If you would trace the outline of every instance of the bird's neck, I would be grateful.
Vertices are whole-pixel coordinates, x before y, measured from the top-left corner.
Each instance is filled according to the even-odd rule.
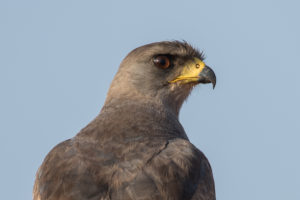
[[[152,112],[147,114],[158,114],[156,113],[162,114],[162,116],[168,115],[169,116],[171,115],[178,120],[179,114],[180,109],[182,104],[178,105],[173,102],[170,100],[162,100],[158,98],[148,97],[144,97],[133,96],[129,97],[125,97],[113,98],[107,99],[101,111],[101,112],[105,112],[111,108],[115,109],[116,108],[131,108],[135,109],[135,112],[139,112],[138,108],[142,111],[150,111]]]
[[[167,107],[156,102],[147,101],[145,98],[143,102],[138,102],[131,99],[112,99],[106,102],[98,116],[85,128],[81,131],[83,136],[84,132],[94,135],[89,137],[93,137],[96,140],[103,140],[116,136],[120,138],[134,138],[142,136],[149,137],[162,137],[171,138],[178,137],[188,139],[183,128],[178,119],[178,115],[173,111]]]
[[[116,119],[120,120],[115,125],[124,126],[122,129],[136,129],[147,134],[168,134],[181,137],[186,138],[185,132],[178,119],[178,113],[177,113],[169,107],[164,105],[160,102],[147,101],[145,98],[143,102],[139,100],[125,99],[120,100],[108,102],[103,107],[99,116],[104,118],[110,116],[112,116],[108,118]],[[180,134],[185,133],[182,135]]]

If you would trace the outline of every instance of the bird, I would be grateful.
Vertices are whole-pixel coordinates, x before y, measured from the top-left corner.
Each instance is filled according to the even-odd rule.
[[[179,120],[179,113],[182,105],[196,85],[210,83],[215,87],[216,83],[216,76],[214,72],[204,61],[204,54],[187,42],[174,40],[150,43],[139,47],[131,51],[123,60],[110,86],[103,106],[99,114],[73,137],[56,145],[48,154],[43,161],[37,172],[33,188],[33,200],[40,200],[191,200],[216,200],[214,179],[211,166],[205,155],[195,146],[190,142],[184,129]]]

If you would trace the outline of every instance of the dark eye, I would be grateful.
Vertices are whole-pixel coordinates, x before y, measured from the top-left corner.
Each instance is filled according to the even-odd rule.
[[[170,65],[170,61],[168,57],[163,55],[158,55],[160,56],[156,56],[153,61],[156,66],[163,69],[167,69]]]

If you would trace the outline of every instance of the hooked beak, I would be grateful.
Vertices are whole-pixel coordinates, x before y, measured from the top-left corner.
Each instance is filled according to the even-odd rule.
[[[183,83],[201,83],[205,84],[208,83],[212,83],[213,87],[214,88],[216,84],[216,77],[214,72],[210,67],[206,66],[206,64],[198,58],[195,57],[195,58],[186,64],[183,68],[180,75],[178,76],[174,79],[168,82],[170,83],[174,83],[179,81]]]
[[[205,66],[203,70],[200,72],[198,82],[201,83],[212,83],[213,87],[214,90],[216,83],[216,77],[214,72],[210,67],[206,66]]]

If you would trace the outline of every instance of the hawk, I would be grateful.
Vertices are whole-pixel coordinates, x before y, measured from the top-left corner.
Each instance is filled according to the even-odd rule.
[[[103,107],[99,115],[75,136],[55,146],[46,157],[37,172],[33,192],[33,200],[162,200],[215,200],[215,191],[212,170],[206,156],[190,142],[178,118],[181,106],[192,90],[198,83],[212,83],[214,88],[216,81],[215,73],[203,62],[204,58],[202,54],[186,42],[176,41],[163,41],[142,46],[131,51],[123,60],[111,84]]]

